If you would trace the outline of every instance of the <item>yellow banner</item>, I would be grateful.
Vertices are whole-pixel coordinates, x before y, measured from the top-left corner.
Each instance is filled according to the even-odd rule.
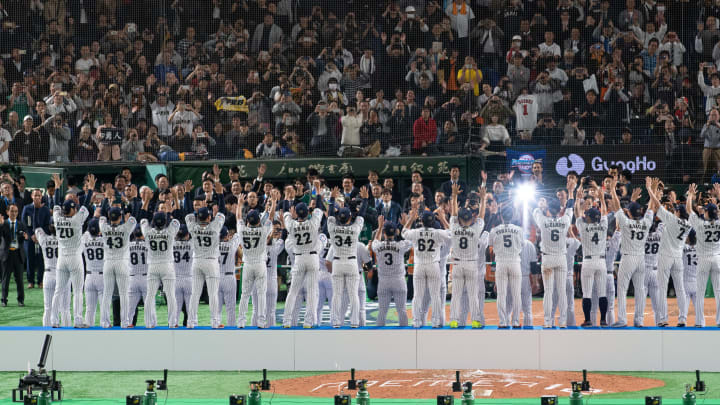
[[[216,100],[215,104],[217,111],[223,110],[227,111],[248,112],[248,107],[246,98],[243,96],[238,96],[236,97],[222,97]]]

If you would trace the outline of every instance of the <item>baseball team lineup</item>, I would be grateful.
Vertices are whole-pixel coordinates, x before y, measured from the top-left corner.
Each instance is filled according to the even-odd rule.
[[[710,324],[720,326],[720,224],[717,201],[720,196],[720,183],[709,186],[703,194],[693,183],[681,197],[656,178],[646,178],[642,188],[633,185],[615,169],[598,181],[569,172],[563,187],[548,191],[536,177],[512,181],[512,175],[501,174],[488,190],[485,171],[473,189],[460,179],[460,167],[450,167],[450,177],[428,202],[429,189],[414,178],[404,208],[396,200],[392,178],[380,183],[376,173],[370,172],[367,185],[355,188],[355,177],[346,174],[340,187],[331,187],[316,172],[281,187],[264,180],[261,168],[256,179],[240,180],[236,167],[227,171],[231,181],[223,186],[218,166],[202,175],[202,185],[195,190],[190,180],[171,186],[166,175],[156,176],[156,190],[133,185],[124,171],[98,192],[94,174],[85,175],[83,191],[60,196],[63,179],[54,174],[55,196],[47,223],[33,222],[35,229],[23,228],[22,237],[36,241],[43,259],[44,327],[94,328],[99,307],[99,327],[135,328],[138,305],[143,302],[145,327],[198,328],[201,295],[208,298],[211,328],[315,328],[320,326],[357,328],[366,326],[368,286],[374,276],[378,304],[376,326],[485,328],[486,272],[494,272],[498,328],[644,327],[648,295],[655,327],[706,327],[704,299],[709,279],[715,294],[715,321]],[[532,268],[539,268],[543,285],[542,320],[532,320]],[[288,263],[290,280],[282,316],[277,316],[280,257]],[[579,262],[583,317],[575,314],[574,264]],[[161,289],[167,304],[167,319],[158,319],[155,296]],[[7,221],[20,227],[23,220],[11,203]],[[627,299],[631,284],[634,295],[634,318],[628,320]],[[677,315],[667,310],[670,281],[677,305]],[[41,190],[35,190],[32,199],[46,204]],[[449,315],[445,312],[449,283],[452,290]],[[119,316],[112,308],[113,294],[119,297]],[[391,306],[397,311],[397,322],[387,320]],[[691,303],[696,323],[687,324]],[[322,318],[323,308],[329,308],[329,319]]]

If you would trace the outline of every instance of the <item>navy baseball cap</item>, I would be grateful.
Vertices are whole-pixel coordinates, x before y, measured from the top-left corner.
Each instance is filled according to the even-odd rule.
[[[197,218],[201,221],[206,221],[209,219],[210,215],[210,213],[207,207],[203,207],[199,209],[197,213]]]
[[[392,222],[385,222],[383,226],[383,232],[387,235],[392,235],[394,236],[397,230],[397,229],[396,225]]]
[[[696,237],[696,232],[694,229],[690,229],[692,230],[688,233],[688,241],[690,245],[695,245],[697,240]]]
[[[143,236],[142,229],[140,225],[137,225],[134,230],[133,232],[133,236],[136,238],[139,238]]]
[[[152,219],[153,226],[157,228],[162,228],[166,225],[167,221],[167,216],[165,213],[161,212],[156,212],[158,213],[155,213]]]
[[[705,210],[707,214],[710,219],[717,219],[718,217],[718,209],[717,205],[710,203],[705,206]]]
[[[93,236],[95,236],[99,235],[100,231],[99,224],[99,220],[95,218],[92,218],[88,223],[88,227],[87,229],[89,233]]]
[[[246,218],[248,223],[251,225],[255,225],[259,224],[260,220],[260,216],[259,212],[255,209],[249,211]]]
[[[337,219],[341,222],[339,223],[345,224],[349,222],[351,218],[351,213],[349,209],[345,207],[340,209],[337,215]]]
[[[632,218],[639,218],[642,214],[642,206],[639,204],[635,202],[631,202],[627,207],[630,214]]]
[[[510,207],[505,207],[501,212],[501,216],[504,222],[509,224],[512,220],[514,215],[513,209]]]
[[[421,221],[424,227],[434,227],[435,219],[434,215],[432,212],[428,211],[424,211],[421,215]]]
[[[676,207],[676,211],[680,214],[678,215],[683,219],[688,219],[689,217],[688,213],[687,212],[686,205],[684,204],[680,204]]]
[[[228,228],[225,226],[223,226],[220,231],[220,239],[224,239],[228,234]]]
[[[116,221],[120,219],[122,215],[122,210],[118,207],[112,207],[109,211],[109,212],[108,216],[111,221]]]
[[[63,203],[62,210],[65,215],[69,215],[74,208],[75,210],[77,206],[75,202],[71,200],[68,200]]]
[[[307,217],[309,212],[308,208],[306,204],[301,202],[302,203],[298,203],[295,207],[295,211],[298,217],[302,219],[306,218]]]
[[[557,215],[561,210],[561,205],[559,200],[557,199],[552,199],[548,201],[547,208],[549,212],[553,215]]]
[[[601,214],[599,210],[598,209],[593,207],[593,208],[588,209],[585,214],[592,222],[598,222],[600,219]]]
[[[473,213],[472,211],[468,209],[463,207],[459,211],[458,217],[463,221],[466,222],[472,220]]]
[[[188,235],[189,232],[187,227],[185,224],[181,224],[178,231],[177,236],[181,238],[183,238]]]

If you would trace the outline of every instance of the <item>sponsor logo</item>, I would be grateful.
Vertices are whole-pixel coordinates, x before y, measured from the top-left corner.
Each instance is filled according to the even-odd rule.
[[[563,157],[559,159],[556,163],[556,172],[565,178],[570,171],[575,171],[578,175],[582,174],[585,168],[585,163],[584,159],[580,156],[576,154],[571,154],[567,157]]]
[[[628,170],[632,173],[639,171],[644,171],[648,172],[656,170],[657,166],[656,162],[650,159],[646,156],[636,156],[634,160],[626,161],[605,161],[602,157],[596,156],[591,161],[591,166],[594,171],[607,171],[611,165],[617,165],[620,170]]]
[[[517,167],[521,174],[528,175],[532,173],[532,165],[536,160],[534,156],[530,154],[523,154],[518,157],[511,160],[511,167]]]

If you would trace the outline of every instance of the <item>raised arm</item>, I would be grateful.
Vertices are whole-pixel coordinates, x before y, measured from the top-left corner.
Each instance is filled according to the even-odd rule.
[[[697,192],[697,187],[695,183],[694,183],[689,186],[686,197],[686,210],[688,214],[692,213],[693,211],[693,200]]]
[[[645,180],[646,189],[650,198],[650,203],[648,207],[651,211],[657,212],[660,206],[660,202],[657,196],[656,191],[657,183],[652,178],[648,176]]]
[[[617,195],[616,187],[617,183],[617,179],[613,178],[610,182],[610,191],[613,202],[614,207],[616,211],[620,210],[621,206],[620,201]]]
[[[576,218],[582,218],[582,213],[580,205],[582,205],[577,202],[581,201],[583,196],[584,190],[582,186],[577,188],[576,195],[575,197],[576,201],[573,208],[575,215]]]

